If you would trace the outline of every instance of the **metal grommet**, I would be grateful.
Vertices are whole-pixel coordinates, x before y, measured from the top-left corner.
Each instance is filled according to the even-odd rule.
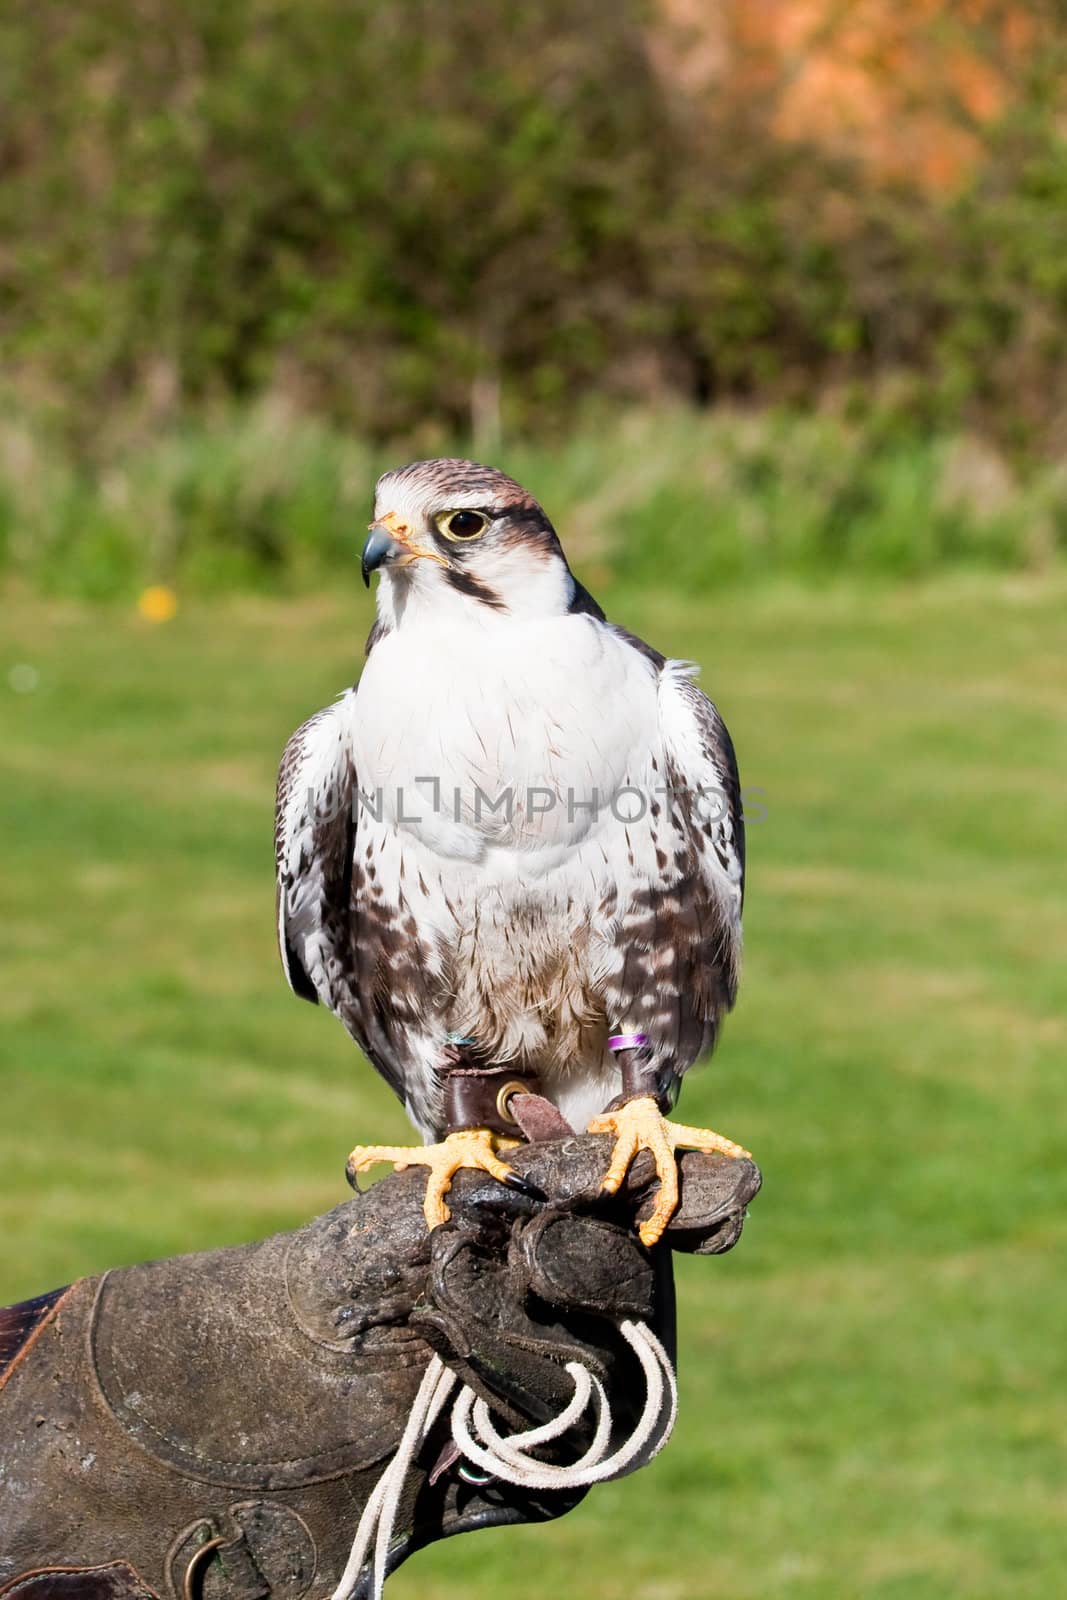
[[[517,1119],[510,1109],[509,1101],[515,1094],[526,1094],[530,1092],[528,1084],[522,1080],[512,1079],[503,1084],[498,1092],[496,1099],[496,1110],[499,1117],[505,1122],[517,1125]]]
[[[183,1586],[183,1600],[195,1600],[193,1585],[193,1578],[196,1571],[206,1558],[224,1544],[228,1542],[225,1536],[219,1535],[207,1541],[194,1552],[188,1563],[184,1577]]]

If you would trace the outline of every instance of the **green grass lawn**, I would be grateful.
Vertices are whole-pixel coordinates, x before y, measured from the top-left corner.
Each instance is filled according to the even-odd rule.
[[[681,1416],[672,1446],[648,1471],[599,1491],[559,1525],[470,1536],[417,1556],[389,1588],[396,1600],[511,1599],[728,1600],[1038,1600],[1059,1592],[1067,1562],[1067,1188],[1064,811],[1067,764],[1067,583],[969,577],[906,589],[767,589],[699,602],[652,594],[617,597],[615,615],[676,653],[697,658],[736,735],[746,787],[762,789],[766,818],[751,825],[746,982],[715,1064],[689,1081],[682,1108],[750,1145],[765,1170],[765,1191],[733,1256],[680,1263]],[[351,1142],[403,1135],[402,1112],[330,1018],[288,995],[273,951],[272,791],[275,762],[289,730],[355,676],[370,604],[349,582],[328,600],[191,606],[157,629],[124,612],[8,597],[0,627],[4,958],[0,1145],[0,1302],[115,1264],[287,1228],[346,1197],[342,1163]],[[21,662],[37,669],[37,688],[15,693],[8,671]]]

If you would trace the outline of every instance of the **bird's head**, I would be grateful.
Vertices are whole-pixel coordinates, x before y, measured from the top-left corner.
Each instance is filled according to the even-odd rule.
[[[379,613],[396,623],[410,606],[420,614],[432,608],[443,614],[451,606],[473,607],[483,615],[562,615],[570,605],[576,587],[553,527],[536,500],[517,483],[497,470],[459,459],[438,459],[413,463],[383,475],[377,484],[374,517],[362,553],[362,573],[368,585],[371,572],[380,570]]]

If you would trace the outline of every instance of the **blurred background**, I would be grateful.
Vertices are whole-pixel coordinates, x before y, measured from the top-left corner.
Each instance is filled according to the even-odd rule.
[[[767,1176],[740,1248],[725,1260],[680,1263],[681,1419],[672,1447],[647,1473],[601,1490],[559,1526],[472,1536],[416,1557],[389,1589],[406,1597],[796,1600],[1048,1600],[1067,1563],[1067,1321],[1063,819],[1067,770],[1067,15],[1057,2],[890,0],[553,0],[504,10],[477,0],[228,0],[8,0],[0,13],[0,819],[4,836],[0,1303],[120,1262],[254,1237],[339,1203],[349,1145],[403,1135],[403,1113],[331,1020],[288,995],[273,951],[272,776],[288,732],[355,677],[372,608],[357,563],[377,471],[418,455],[471,452],[517,475],[547,506],[578,574],[625,625],[696,661],[734,732],[751,806],[746,980],[713,1067],[688,1081],[683,1109],[750,1145]]]

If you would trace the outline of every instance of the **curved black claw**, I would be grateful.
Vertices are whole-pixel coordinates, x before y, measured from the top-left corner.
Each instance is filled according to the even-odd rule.
[[[544,1190],[530,1180],[511,1170],[506,1177],[501,1180],[506,1186],[534,1201],[543,1203],[547,1201],[548,1197]]]

